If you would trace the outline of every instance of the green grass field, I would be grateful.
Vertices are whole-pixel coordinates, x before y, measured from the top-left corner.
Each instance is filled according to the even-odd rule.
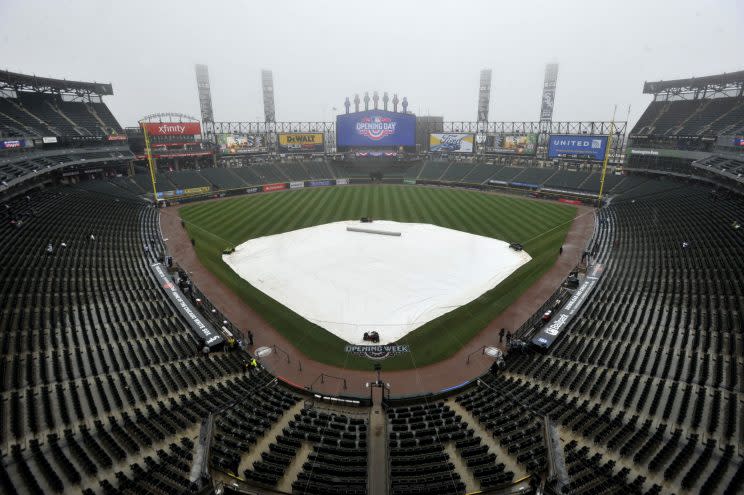
[[[508,241],[522,242],[532,259],[495,288],[466,305],[436,319],[410,333],[400,343],[410,344],[411,354],[387,359],[384,363],[385,370],[407,369],[427,365],[449,357],[469,341],[552,266],[576,213],[576,207],[462,190],[390,185],[329,187],[241,197],[233,199],[185,206],[180,211],[190,236],[196,241],[196,252],[201,262],[230,288],[308,356],[317,361],[351,369],[371,369],[372,361],[344,353],[345,341],[311,323],[264,294],[239,277],[222,260],[222,250],[229,246],[236,246],[250,239],[332,222],[370,216],[376,219],[432,224]]]

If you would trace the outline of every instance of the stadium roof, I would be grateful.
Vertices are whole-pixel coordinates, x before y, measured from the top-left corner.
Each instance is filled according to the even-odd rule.
[[[0,89],[11,89],[17,91],[37,92],[68,93],[81,93],[102,95],[113,95],[113,89],[111,84],[91,82],[71,81],[63,79],[57,79],[23,74],[0,70]]]
[[[741,86],[744,82],[744,71],[736,71],[738,72],[725,73],[717,75],[664,81],[648,82],[644,82],[643,94],[656,94],[665,91],[680,89],[690,90],[697,89],[704,89],[710,86],[727,86],[732,85]]]

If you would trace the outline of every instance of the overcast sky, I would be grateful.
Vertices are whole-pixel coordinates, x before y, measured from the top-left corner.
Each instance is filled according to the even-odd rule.
[[[330,120],[343,106],[344,97],[370,90],[387,91],[408,97],[411,110],[418,114],[444,115],[445,120],[476,120],[479,69],[492,68],[493,76],[489,121],[537,120],[539,113],[544,65],[550,62],[560,63],[554,120],[608,120],[616,103],[620,120],[624,120],[631,104],[630,121],[637,119],[651,98],[642,94],[643,81],[700,76],[744,69],[744,2],[735,0],[495,1],[433,0],[320,1],[0,0],[0,65],[8,70],[52,77],[113,83],[115,94],[106,101],[122,125],[130,126],[147,113],[177,112],[200,116],[193,64],[202,63],[209,65],[215,120],[264,120],[259,71],[264,68],[274,71],[277,120]]]

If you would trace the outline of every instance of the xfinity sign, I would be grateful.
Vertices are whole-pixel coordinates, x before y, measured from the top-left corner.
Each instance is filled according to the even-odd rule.
[[[181,125],[172,125],[164,124],[159,126],[158,130],[159,134],[183,134],[184,130],[185,130],[185,126]]]
[[[603,160],[605,156],[607,144],[608,136],[586,135],[551,135],[549,139],[548,154],[548,158],[575,158],[580,159]]]
[[[201,131],[200,122],[160,122],[158,123],[142,123],[141,125],[148,135],[155,136],[177,136],[200,135]]]

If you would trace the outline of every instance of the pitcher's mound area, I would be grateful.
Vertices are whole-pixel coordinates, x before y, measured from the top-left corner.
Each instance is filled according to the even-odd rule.
[[[515,252],[503,241],[427,224],[375,221],[371,223],[343,221],[252,239],[238,246],[233,254],[223,256],[223,260],[242,278],[261,291],[303,317],[350,343],[362,344],[364,332],[377,331],[382,344],[396,341],[420,326],[473,300],[496,286],[531,258],[525,251]],[[371,230],[376,232],[350,231],[346,228]]]

